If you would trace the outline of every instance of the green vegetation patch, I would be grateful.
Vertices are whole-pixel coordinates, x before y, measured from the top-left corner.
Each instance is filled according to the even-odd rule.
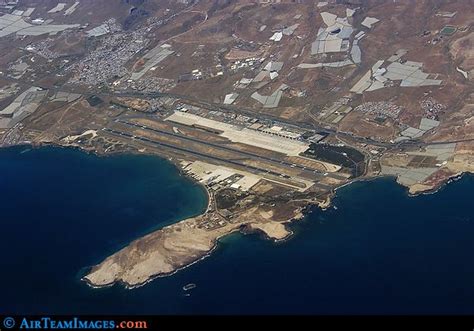
[[[353,176],[357,177],[363,174],[365,169],[365,155],[353,148],[345,146],[338,146],[323,144],[314,144],[314,143],[309,146],[311,147],[304,154],[305,156],[326,162],[338,165],[350,170]]]

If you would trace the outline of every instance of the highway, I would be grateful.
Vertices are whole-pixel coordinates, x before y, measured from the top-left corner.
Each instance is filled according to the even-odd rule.
[[[256,118],[260,120],[283,124],[288,127],[303,130],[307,130],[336,135],[362,144],[368,144],[389,149],[397,149],[407,147],[421,147],[433,144],[455,143],[459,142],[474,141],[474,139],[465,139],[453,141],[439,142],[434,142],[430,143],[417,140],[408,140],[396,143],[382,142],[366,137],[358,136],[345,132],[341,132],[335,129],[320,126],[314,123],[304,122],[294,122],[273,115],[260,113],[254,110],[228,105],[217,104],[201,100],[193,97],[170,93],[154,92],[150,93],[136,92],[119,92],[121,93],[110,94],[110,96],[146,98],[170,97],[194,103],[205,109],[214,110]]]
[[[170,97],[182,100],[185,102],[191,102],[196,104],[205,109],[214,110],[256,118],[265,121],[270,121],[283,124],[288,127],[303,130],[307,130],[336,135],[354,142],[371,145],[388,149],[395,149],[419,147],[452,143],[456,143],[474,141],[474,138],[445,141],[426,142],[418,140],[406,140],[398,143],[382,142],[374,140],[368,137],[357,136],[346,132],[341,132],[335,129],[320,126],[314,123],[302,122],[294,122],[275,116],[268,114],[263,114],[251,109],[247,109],[240,107],[211,103],[194,97],[171,93],[153,92],[119,92],[113,93],[111,92],[97,91],[97,95],[101,96],[118,97],[151,98],[166,97]],[[78,92],[64,87],[58,88],[52,88],[48,88],[55,91]]]
[[[354,136],[354,135],[347,133],[338,131],[334,129],[319,126],[314,123],[304,122],[294,122],[273,115],[260,113],[254,110],[237,107],[228,105],[216,104],[201,100],[193,97],[176,94],[156,92],[151,93],[133,92],[122,92],[120,93],[111,94],[111,96],[144,98],[170,97],[193,102],[206,109],[214,110],[256,118],[260,120],[269,121],[283,124],[288,127],[296,129],[321,132],[327,134],[336,134],[346,138],[351,139],[364,144],[370,144],[376,146],[388,148],[391,147],[397,147],[399,144],[380,142],[367,137]]]

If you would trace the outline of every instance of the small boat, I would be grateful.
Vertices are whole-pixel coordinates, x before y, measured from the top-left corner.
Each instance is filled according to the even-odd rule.
[[[183,286],[183,290],[186,291],[193,289],[196,287],[196,284],[192,283],[188,283],[190,284],[185,284],[187,285]]]

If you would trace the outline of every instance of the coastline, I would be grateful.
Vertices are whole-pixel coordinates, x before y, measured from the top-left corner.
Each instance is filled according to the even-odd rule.
[[[460,180],[463,176],[468,175],[472,175],[474,174],[468,171],[467,171],[465,172],[461,172],[448,177],[447,180],[446,180],[442,182],[430,189],[423,191],[412,193],[409,192],[408,194],[410,197],[414,197],[422,195],[428,195],[435,194],[449,184],[456,181]]]
[[[411,238],[410,248],[416,249],[430,243],[436,245],[435,237],[455,246],[457,237],[469,244],[468,235],[473,231],[468,202],[459,200],[473,189],[474,177],[469,175],[435,195],[409,200],[404,191],[393,179],[381,178],[369,183],[361,182],[340,191],[333,200],[333,206],[323,213],[315,206],[309,208],[306,218],[287,227],[295,233],[285,241],[261,241],[268,238],[262,233],[244,234],[236,232],[219,240],[216,248],[188,267],[179,268],[175,273],[152,277],[143,284],[132,286],[119,281],[102,289],[80,280],[94,264],[114,252],[115,248],[162,223],[162,217],[143,218],[153,213],[141,212],[127,219],[127,215],[107,208],[97,217],[84,218],[71,212],[77,208],[63,208],[56,222],[45,213],[51,206],[47,198],[30,212],[43,219],[41,223],[26,219],[32,238],[37,228],[52,229],[46,233],[49,242],[35,250],[35,242],[28,240],[24,251],[7,255],[8,265],[14,265],[15,257],[22,256],[50,256],[51,265],[42,266],[40,258],[30,275],[12,267],[5,272],[21,277],[8,292],[13,299],[16,291],[24,290],[16,302],[26,301],[31,295],[23,284],[35,279],[32,284],[39,297],[46,295],[51,288],[59,292],[57,298],[51,305],[50,311],[61,309],[65,313],[79,309],[82,301],[87,303],[84,314],[99,309],[136,313],[143,309],[148,313],[193,313],[197,302],[201,313],[238,311],[237,303],[222,306],[218,303],[237,297],[239,302],[249,302],[248,310],[253,309],[252,296],[257,295],[266,307],[288,309],[292,307],[291,298],[302,304],[294,309],[316,309],[337,311],[320,300],[309,307],[304,304],[305,288],[312,293],[324,293],[326,299],[331,301],[331,288],[340,288],[340,296],[348,293],[340,287],[341,263],[344,273],[350,274],[352,305],[363,292],[358,285],[359,279],[364,277],[366,285],[377,280],[377,275],[370,272],[375,268],[384,268],[392,281],[397,279],[397,265],[379,264],[384,258],[393,259],[407,257],[405,248],[396,243],[406,236]],[[132,168],[138,176],[126,185],[139,190],[126,190],[125,200],[137,196],[145,200],[149,195],[133,184],[154,178],[165,185],[152,185],[150,195],[165,196],[169,185],[186,187],[178,191],[188,191],[189,184],[180,180],[170,166],[156,161],[128,156],[100,159],[61,149],[47,148],[19,154],[29,148],[16,148],[4,152],[6,170],[17,178],[21,176],[15,169],[16,164],[42,165],[36,169],[60,169],[69,164],[88,165],[85,172],[64,171],[67,177],[88,179],[83,174],[99,179],[105,171],[115,175],[102,183],[91,181],[84,187],[75,179],[65,189],[69,192],[90,192],[87,187],[101,187],[112,195],[103,197],[110,202],[117,201],[113,195],[114,189],[125,184],[117,175]],[[42,178],[43,170],[27,175],[34,187],[47,183],[49,175]],[[203,205],[201,191],[194,188],[185,200],[199,198],[198,208]],[[281,292],[284,302],[270,306],[275,288]],[[97,199],[84,193],[82,200],[71,204],[78,207]],[[297,282],[298,294],[289,286],[279,287],[285,280],[287,274],[291,282]],[[460,235],[446,237],[442,230],[447,227],[455,232],[461,228]],[[197,283],[197,289],[183,292],[182,287],[190,283]],[[412,270],[418,270],[412,266],[423,252],[409,261],[403,260],[404,265],[410,265]],[[173,203],[159,204],[157,211],[173,208]],[[21,234],[25,229],[10,221],[15,233]],[[41,313],[41,304],[33,301],[32,312]],[[14,235],[6,237],[5,248],[19,236]],[[395,285],[401,287],[412,284],[401,278]],[[424,251],[435,260],[443,247],[433,253]],[[420,270],[429,272],[430,262],[420,266]],[[373,247],[392,247],[391,251],[373,250]],[[132,201],[127,205],[136,209],[141,207]],[[424,212],[429,205],[433,212],[427,216]],[[407,270],[409,279],[420,279]],[[88,210],[101,210],[101,203]],[[60,222],[70,214],[71,222]],[[65,240],[54,241],[56,233]],[[12,177],[8,187],[14,187],[15,181]],[[452,270],[449,275],[439,277],[457,277]],[[180,214],[172,213],[177,216],[168,220],[179,219]],[[400,222],[400,215],[406,215],[406,219]],[[193,212],[186,206],[184,213]],[[104,299],[111,304],[103,307]],[[83,299],[69,301],[67,297]],[[337,297],[332,301],[337,309]],[[446,207],[450,212],[440,213]],[[121,216],[115,222],[113,215]],[[71,258],[63,260],[64,253]],[[371,293],[379,293],[376,287]],[[92,233],[91,239],[83,240]],[[27,265],[20,270],[27,271]]]
[[[85,267],[87,270],[81,278],[90,288],[101,288],[110,287],[116,284],[121,285],[128,289],[133,289],[143,286],[156,279],[173,275],[179,271],[203,260],[208,257],[218,248],[220,239],[238,231],[244,234],[253,233],[260,233],[264,239],[272,241],[276,243],[284,242],[292,237],[295,233],[288,226],[300,219],[305,218],[311,206],[315,206],[324,211],[331,206],[333,197],[337,194],[337,190],[344,187],[359,181],[370,181],[378,178],[389,177],[397,178],[392,176],[378,175],[380,176],[368,176],[361,178],[357,178],[335,188],[329,193],[327,199],[324,204],[320,204],[311,202],[306,202],[304,206],[294,211],[294,216],[280,223],[288,233],[283,238],[276,238],[261,228],[257,227],[252,227],[252,222],[244,222],[228,229],[214,238],[209,248],[192,257],[189,261],[185,261],[182,265],[177,265],[171,270],[167,272],[159,272],[150,274],[143,281],[132,283],[119,278],[103,284],[98,284],[87,277],[96,271],[101,266],[103,262],[93,266]],[[65,148],[71,148],[102,157],[107,156],[128,154],[141,155],[148,155],[165,159],[173,164],[177,168],[179,175],[183,176],[202,187],[206,193],[208,204],[210,203],[210,194],[208,188],[184,171],[180,165],[178,160],[171,158],[167,158],[151,153],[142,153],[135,151],[116,151],[108,153],[101,153],[95,150],[86,149],[79,145],[48,143],[43,144],[20,144],[9,147],[17,147],[24,146],[30,148],[38,148],[51,146]],[[187,221],[201,217],[206,214],[208,207],[204,212],[189,218],[178,220],[173,224],[151,232],[141,237],[137,238],[114,254],[112,256],[126,249],[135,243],[168,227],[177,225]],[[422,194],[433,194],[437,192],[446,185],[461,178],[465,175],[465,172],[448,177],[448,181],[443,181],[437,186],[429,190],[412,194],[408,190],[407,194],[412,197],[415,197]],[[398,185],[405,187],[397,181]]]
[[[111,283],[103,285],[94,285],[90,280],[83,276],[80,280],[86,283],[90,287],[96,289],[107,288],[112,287],[115,285],[123,285],[126,290],[131,290],[142,287],[155,280],[159,278],[162,278],[174,275],[181,270],[183,270],[205,259],[211,255],[217,248],[218,244],[216,244],[209,252],[201,257],[197,260],[175,270],[169,273],[159,274],[153,275],[148,279],[142,283],[132,285],[128,283],[121,280],[111,282]],[[88,270],[89,273],[94,266],[90,266],[85,268],[90,270]]]
[[[89,267],[89,271],[80,279],[93,288],[109,287],[118,284],[124,284],[127,289],[131,289],[142,286],[157,278],[166,277],[171,275],[210,256],[219,246],[220,239],[233,233],[238,232],[243,234],[252,233],[261,233],[263,237],[277,243],[282,242],[290,238],[293,232],[289,230],[283,238],[273,238],[272,235],[262,229],[254,229],[247,231],[252,223],[239,223],[221,231],[210,241],[210,245],[204,249],[197,250],[192,246],[185,242],[190,238],[179,234],[184,242],[179,242],[179,246],[180,250],[176,250],[174,246],[169,243],[177,241],[176,232],[170,234],[171,229],[182,225],[187,222],[194,222],[197,218],[191,218],[180,221],[162,229],[153,232],[132,242],[126,247],[107,258],[99,264],[94,266]],[[135,261],[131,261],[132,257],[135,258],[137,254],[137,247],[142,246],[144,242],[154,240],[160,240],[155,245],[143,248],[143,250],[138,249],[140,257]],[[151,268],[150,272],[144,276],[137,276],[133,270],[137,265],[140,270],[143,268]],[[164,259],[170,257],[173,261],[171,268],[166,271],[162,271],[170,267]],[[206,238],[202,231],[200,232],[191,232],[198,238],[200,236]],[[293,218],[284,222],[283,226],[287,229],[286,225],[296,220]],[[116,266],[123,260],[124,256],[128,256],[125,262],[120,267]],[[162,255],[163,247],[165,247],[167,255]],[[117,273],[110,277],[110,273],[112,270]],[[157,261],[157,263],[147,263],[151,260]],[[133,283],[125,279],[134,279]],[[147,256],[142,259],[142,254]],[[137,280],[146,277],[140,281]]]
[[[198,263],[211,256],[219,247],[219,240],[236,232],[239,232],[244,235],[255,234],[259,234],[262,239],[270,241],[276,244],[285,242],[290,239],[294,235],[294,231],[288,230],[289,234],[285,237],[281,239],[275,239],[271,237],[264,231],[256,228],[250,229],[245,226],[225,234],[217,238],[211,250],[204,254],[199,258],[171,272],[159,274],[151,275],[150,278],[139,284],[130,284],[122,280],[114,281],[108,284],[102,285],[94,285],[86,276],[82,276],[80,280],[86,283],[90,287],[94,289],[108,288],[117,285],[122,285],[125,289],[130,290],[142,287],[157,279],[171,276],[189,267]],[[96,265],[93,266],[85,267],[85,274],[90,273]],[[300,218],[288,220],[285,226],[299,220]]]

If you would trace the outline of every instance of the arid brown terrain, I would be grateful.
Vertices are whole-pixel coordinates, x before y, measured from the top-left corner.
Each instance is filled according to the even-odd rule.
[[[413,194],[434,191],[453,178],[474,170],[474,4],[471,0],[391,1],[376,0],[348,1],[112,0],[108,1],[76,0],[20,0],[9,3],[0,0],[0,144],[5,147],[19,144],[68,146],[103,155],[114,153],[145,153],[167,158],[206,188],[210,205],[205,213],[166,227],[137,240],[93,267],[84,278],[91,286],[105,286],[119,281],[133,288],[153,278],[170,274],[208,255],[223,236],[236,231],[261,232],[273,240],[284,240],[292,234],[288,222],[302,217],[308,205],[327,207],[335,189],[357,179],[392,175]]]

